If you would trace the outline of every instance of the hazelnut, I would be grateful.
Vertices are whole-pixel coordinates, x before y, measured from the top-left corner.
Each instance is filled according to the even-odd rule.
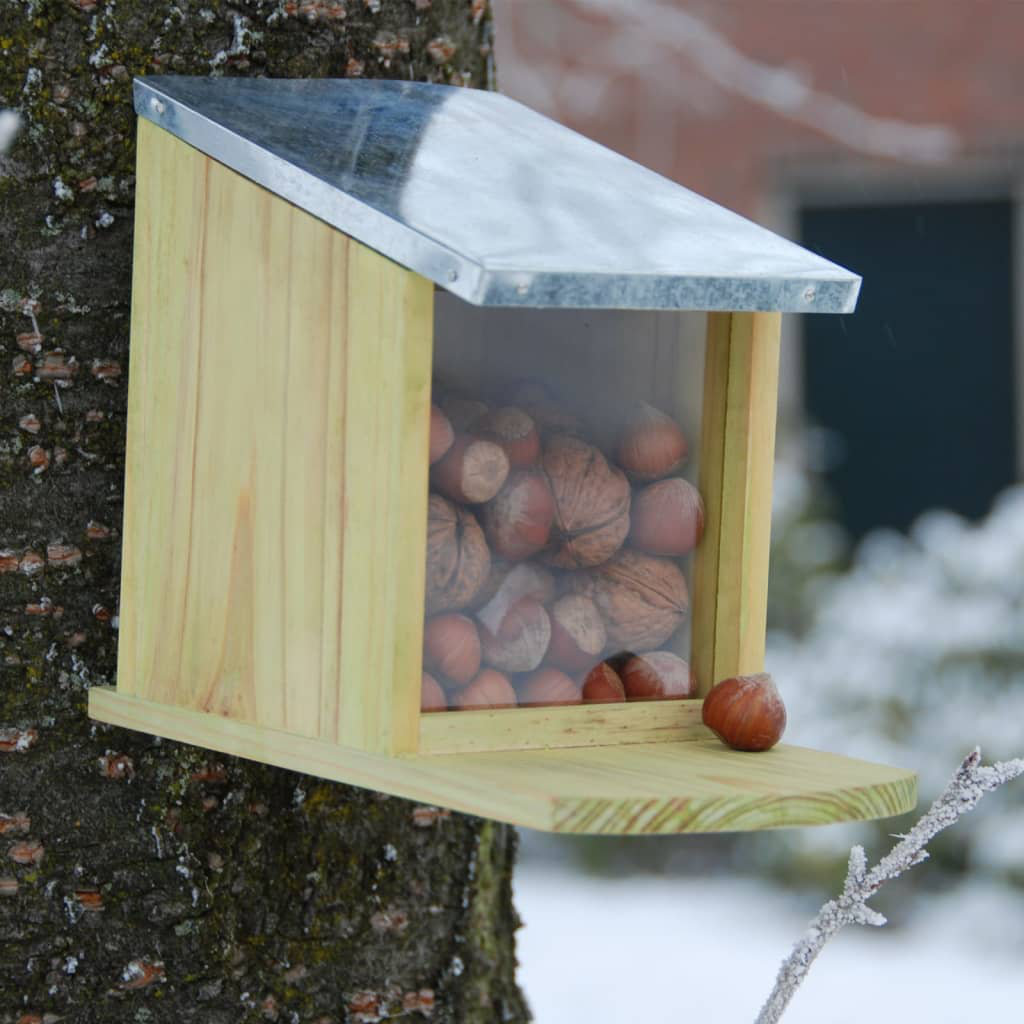
[[[486,592],[486,600],[478,596],[479,609],[476,613],[478,620],[493,633],[497,633],[508,610],[522,599],[529,597],[544,605],[554,597],[556,586],[554,578],[548,570],[529,562],[518,564],[511,568],[505,563],[498,562],[481,591],[481,596]]]
[[[571,582],[574,591],[590,597],[598,607],[607,632],[608,642],[615,648],[637,651],[649,651],[660,647],[685,620],[689,607],[686,581],[679,567],[672,561],[627,549],[621,551],[605,564],[576,575]]]
[[[600,662],[589,671],[584,679],[582,689],[582,695],[585,702],[591,703],[622,702],[626,699],[624,687],[620,677],[613,667],[606,662]]]
[[[522,470],[512,473],[499,492],[482,510],[482,522],[487,537],[495,552],[503,558],[514,561],[526,558],[540,551],[548,542],[554,514],[553,498],[545,479],[540,473],[530,470]]]
[[[477,592],[487,579],[490,569],[490,555],[483,532],[472,513],[435,494],[429,496],[428,519],[426,581],[426,610],[428,614],[465,608],[473,599]]]
[[[430,671],[442,676],[457,685],[466,685],[478,674],[481,661],[481,646],[477,627],[471,619],[456,613],[446,613],[428,620],[424,630],[424,667]]]
[[[535,670],[543,659],[550,641],[551,629],[549,616],[541,603],[531,598],[524,598],[510,607],[502,619],[498,630],[493,632],[484,625],[481,630],[482,659],[489,665],[507,672],[526,672]]]
[[[429,461],[432,465],[441,459],[451,446],[454,440],[454,431],[451,423],[443,411],[436,405],[432,404],[430,408],[429,449]]]
[[[616,455],[617,461],[631,478],[641,481],[655,480],[675,472],[685,462],[688,452],[687,442],[678,424],[670,417],[647,403],[641,402],[634,411],[620,438]]]
[[[477,708],[498,708],[511,707],[517,704],[516,692],[509,680],[503,673],[490,668],[484,668],[468,686],[456,692],[453,697],[453,707],[459,710],[467,710]]]
[[[489,408],[486,403],[477,399],[471,399],[452,395],[448,395],[441,399],[439,404],[456,431],[463,432],[474,430],[478,424],[489,413]]]
[[[728,678],[717,683],[704,699],[702,711],[703,722],[726,744],[736,750],[749,751],[765,751],[774,746],[782,736],[786,725],[786,711],[775,684],[768,672],[753,675]]]
[[[623,667],[621,677],[628,700],[684,699],[694,696],[696,691],[696,679],[688,663],[674,653],[667,651],[655,651],[633,656]]]
[[[478,504],[488,501],[495,496],[506,480],[509,472],[509,461],[501,447],[491,441],[480,439],[467,434],[457,435],[446,453],[431,469],[431,481],[436,490],[454,501],[470,504]]]
[[[569,672],[580,672],[588,670],[598,661],[607,641],[606,630],[597,607],[589,597],[577,594],[567,594],[555,601],[550,610],[551,628],[551,640],[546,657],[547,663]]]
[[[598,449],[574,437],[559,434],[547,443],[541,459],[541,467],[547,479],[554,501],[555,513],[550,546],[542,557],[560,568],[581,568],[600,564],[608,560],[621,546],[629,530],[630,488],[625,476],[615,467],[610,465]]]
[[[546,434],[559,433],[575,434],[581,427],[578,418],[566,409],[564,402],[544,380],[528,379],[520,382],[515,388],[512,396],[516,406],[527,412],[534,421],[539,431]]]
[[[528,676],[519,686],[519,701],[521,705],[530,706],[568,705],[580,703],[582,698],[580,686],[564,673],[555,668],[544,668]]]
[[[635,547],[650,554],[668,556],[681,556],[692,550],[700,540],[704,524],[704,512],[702,500],[696,488],[684,478],[671,478],[650,484],[634,495],[632,503],[630,541]]]
[[[489,439],[493,440],[503,448],[513,469],[519,469],[534,465],[540,453],[540,438],[534,421],[530,415],[520,408],[513,406],[507,406],[498,409],[482,419],[476,429]]]
[[[447,698],[442,688],[433,676],[423,671],[421,689],[421,712],[427,712],[442,711],[447,710]]]

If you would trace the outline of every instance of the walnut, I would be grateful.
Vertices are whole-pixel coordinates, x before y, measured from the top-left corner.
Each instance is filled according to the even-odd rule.
[[[559,567],[571,569],[595,566],[607,561],[622,545],[629,531],[630,487],[624,474],[609,463],[598,449],[572,436],[559,434],[548,442],[542,455],[541,468],[548,481],[555,503],[555,517],[549,546],[543,555],[546,561]]]
[[[487,579],[490,571],[490,553],[481,528],[472,513],[439,495],[431,494],[429,498],[428,518],[426,581],[426,614],[463,609],[470,604]]]
[[[613,648],[641,652],[658,648],[676,631],[686,618],[689,606],[687,585],[682,572],[674,561],[626,549],[619,552],[607,563],[575,576],[572,581],[573,590],[591,598],[599,609],[605,624],[609,643]]]

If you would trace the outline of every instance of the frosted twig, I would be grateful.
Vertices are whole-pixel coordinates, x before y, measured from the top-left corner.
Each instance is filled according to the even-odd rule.
[[[774,988],[754,1024],[774,1024],[779,1020],[813,962],[828,940],[846,924],[885,925],[886,918],[865,904],[883,884],[927,859],[926,845],[937,834],[955,823],[961,815],[972,809],[984,795],[1024,773],[1024,759],[1017,759],[988,766],[982,765],[980,748],[975,748],[962,762],[944,791],[935,801],[928,811],[876,866],[868,871],[864,849],[858,845],[851,850],[847,875],[841,895],[825,903],[779,970]]]

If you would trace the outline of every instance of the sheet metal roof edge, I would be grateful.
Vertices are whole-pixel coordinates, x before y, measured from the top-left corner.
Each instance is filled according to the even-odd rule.
[[[266,83],[258,88],[272,89],[275,84],[357,87],[390,85],[400,96],[417,87],[441,92],[444,104],[467,90],[416,83],[361,82],[346,80],[195,79],[159,76],[134,80],[135,111],[212,158],[474,305],[562,308],[677,309],[845,313],[855,308],[861,277],[746,220],[498,93],[475,93],[489,102],[515,108],[518,116],[542,120],[575,141],[600,150],[612,164],[642,171],[701,204],[729,225],[739,223],[751,237],[769,240],[800,256],[801,267],[793,271],[700,274],[684,273],[542,269],[481,259],[356,196],[317,173],[234,130],[174,94],[174,83]]]

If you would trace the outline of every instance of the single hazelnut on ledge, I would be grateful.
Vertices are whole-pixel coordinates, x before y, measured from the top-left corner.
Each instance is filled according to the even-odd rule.
[[[786,725],[786,711],[773,680],[767,672],[753,675],[728,678],[717,683],[704,699],[702,711],[703,722],[725,743],[734,749],[744,751],[765,751],[774,746],[782,736]]]

